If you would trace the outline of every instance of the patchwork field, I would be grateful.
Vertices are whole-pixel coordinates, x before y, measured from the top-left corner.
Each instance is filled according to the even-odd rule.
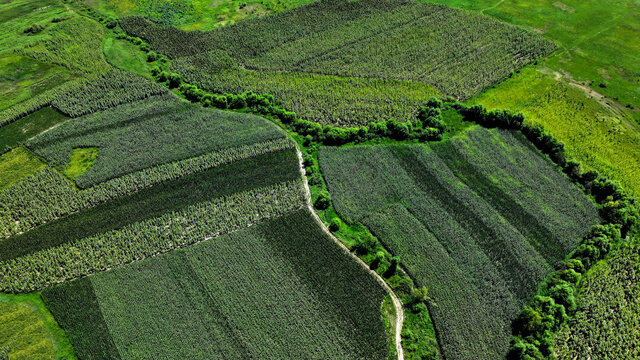
[[[305,209],[179,250],[111,271],[51,288],[42,293],[45,301],[69,336],[79,356],[84,359],[129,358],[152,359],[177,357],[220,359],[272,358],[345,359],[386,359],[387,348],[380,308],[384,292],[367,271],[355,262],[325,235]]]
[[[524,303],[535,293],[539,282],[574,248],[591,225],[600,221],[595,207],[549,160],[544,158],[520,134],[507,131],[473,128],[464,135],[427,148],[418,145],[339,148],[322,147],[318,159],[336,210],[342,218],[350,222],[361,222],[371,230],[405,266],[420,285],[426,285],[435,305],[430,310],[444,357],[459,359],[497,358],[505,356],[511,332],[511,323]]]
[[[358,1],[326,0],[273,15],[250,20],[209,32],[185,32],[174,28],[160,27],[141,17],[122,18],[120,24],[128,33],[146,39],[155,50],[174,59],[173,70],[184,76],[186,81],[211,90],[237,93],[239,89],[271,93],[288,108],[311,120],[329,123],[360,125],[377,119],[358,114],[363,100],[375,107],[376,88],[386,88],[387,80],[403,94],[409,92],[420,83],[425,93],[421,99],[407,99],[410,103],[386,115],[404,120],[435,91],[460,98],[466,99],[538,57],[543,56],[554,50],[555,46],[534,33],[507,26],[483,16],[446,7],[417,2],[393,0],[364,0]],[[359,101],[354,107],[347,97],[337,104],[321,94],[339,80],[325,77],[336,76],[351,83]],[[330,104],[337,115],[326,114],[323,118],[313,107],[310,97],[319,100],[320,108]],[[321,91],[305,92],[306,84]],[[360,78],[380,80],[365,82]],[[389,110],[383,106],[378,111]]]

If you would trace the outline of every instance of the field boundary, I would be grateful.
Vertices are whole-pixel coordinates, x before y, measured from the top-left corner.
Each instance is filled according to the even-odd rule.
[[[387,283],[376,271],[372,270],[362,259],[357,256],[339,239],[327,228],[326,224],[322,221],[313,207],[311,193],[308,183],[303,162],[303,156],[299,148],[296,145],[296,152],[298,156],[300,173],[303,181],[306,205],[313,218],[325,233],[346,253],[364,267],[367,271],[373,275],[378,282],[390,296],[393,302],[396,314],[395,323],[395,346],[398,360],[404,360],[404,355],[402,345],[402,337],[401,337],[404,318],[403,304]]]

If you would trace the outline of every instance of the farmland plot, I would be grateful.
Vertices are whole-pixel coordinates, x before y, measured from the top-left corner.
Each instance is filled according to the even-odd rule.
[[[111,271],[54,287],[43,292],[44,299],[68,334],[80,357],[86,359],[132,358],[149,359],[193,358],[226,359],[268,358],[275,359],[385,359],[388,350],[380,308],[385,292],[374,279],[326,236],[306,210],[299,210],[261,224]]]
[[[159,27],[141,17],[122,18],[120,24],[130,34],[144,38],[158,51],[174,59],[173,69],[184,76],[188,82],[217,91],[237,92],[238,82],[245,82],[243,89],[275,94],[289,109],[305,115],[314,114],[313,120],[346,125],[363,124],[375,119],[357,115],[359,110],[346,99],[333,109],[338,115],[327,118],[318,115],[309,97],[317,97],[318,109],[331,101],[318,93],[317,88],[327,89],[342,79],[354,83],[351,88],[371,106],[375,106],[376,88],[399,87],[404,94],[420,84],[432,94],[436,92],[464,99],[468,98],[536,58],[548,54],[556,47],[536,34],[503,24],[485,16],[438,5],[399,0],[362,0],[358,1],[328,0],[317,2],[288,11],[205,32],[187,32],[173,28]],[[426,99],[409,98],[408,110],[395,109],[386,115],[404,120]],[[214,50],[225,51],[236,66],[213,73],[205,69],[219,67],[218,61],[229,62],[223,57],[202,55]],[[315,85],[315,91],[305,91],[298,85],[301,81]],[[211,66],[190,66],[208,60]],[[361,78],[379,79],[365,82]]]
[[[458,359],[497,358],[505,355],[511,333],[511,323],[524,303],[536,292],[538,284],[557,262],[573,249],[590,226],[599,220],[595,207],[551,162],[541,156],[520,134],[507,131],[473,128],[464,135],[427,148],[420,146],[392,146],[337,148],[321,148],[319,155],[320,165],[333,198],[334,207],[341,217],[351,222],[362,222],[397,256],[420,285],[427,286],[435,304],[430,310],[444,356]]]

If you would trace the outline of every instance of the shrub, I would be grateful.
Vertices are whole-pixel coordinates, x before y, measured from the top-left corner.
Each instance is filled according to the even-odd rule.
[[[328,192],[323,190],[319,195],[315,202],[314,206],[318,209],[321,210],[325,210],[329,207],[331,200],[331,198]]]

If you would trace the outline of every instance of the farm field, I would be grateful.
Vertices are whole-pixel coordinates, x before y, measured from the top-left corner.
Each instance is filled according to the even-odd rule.
[[[366,116],[356,116],[361,105],[353,106],[347,97],[336,109],[339,115],[332,117],[319,117],[308,97],[316,97],[319,104],[330,102],[317,91],[305,93],[299,82],[322,89],[337,81],[325,76],[337,76],[353,82],[361,104],[365,100],[374,107],[377,101],[367,95],[379,87],[386,87],[386,81],[394,80],[391,85],[400,87],[400,95],[415,87],[414,81],[435,89],[426,92],[422,102],[436,92],[466,99],[526,64],[553,51],[556,46],[534,33],[503,25],[487,17],[442,6],[392,0],[366,0],[351,2],[328,0],[207,32],[187,32],[157,25],[141,17],[125,17],[119,23],[129,34],[143,38],[155,50],[176,60],[171,69],[184,76],[186,81],[217,92],[238,92],[237,88],[274,94],[292,110],[316,121],[346,125],[362,125],[367,123]],[[407,120],[407,114],[420,104],[414,101],[386,115]],[[378,82],[363,83],[359,78],[378,79]],[[301,74],[316,74],[312,78]]]
[[[384,293],[367,271],[354,262],[323,233],[306,210],[300,210],[258,225],[95,276],[67,283],[44,291],[43,296],[55,316],[69,335],[79,356],[86,359],[99,358],[134,358],[153,359],[180,356],[199,358],[206,354],[208,358],[287,358],[384,359],[386,355],[386,340],[379,310]],[[334,267],[342,268],[340,272],[333,272]]]
[[[488,359],[502,357],[506,354],[511,329],[510,325],[521,307],[535,292],[538,284],[577,244],[589,226],[600,221],[595,207],[573,184],[519,134],[501,130],[487,130],[475,127],[463,135],[426,148],[422,146],[369,146],[346,148],[322,147],[319,153],[320,165],[336,210],[347,222],[360,222],[369,228],[394,255],[398,256],[419,285],[426,285],[435,304],[430,310],[444,357],[459,359],[484,357]],[[545,194],[544,199],[534,194]]]
[[[640,155],[640,5],[639,1],[511,0],[0,0],[0,359],[285,359],[448,360],[617,359],[638,357],[637,293]]]
[[[637,240],[631,244],[626,245],[607,260],[597,265],[588,272],[579,285],[580,292],[579,297],[582,309],[573,321],[566,327],[559,332],[555,339],[556,355],[561,359],[568,359],[577,356],[587,356],[593,358],[636,358],[640,355],[636,345],[639,340],[637,330],[639,325],[636,311],[638,307],[638,278],[640,270],[640,260]]]

